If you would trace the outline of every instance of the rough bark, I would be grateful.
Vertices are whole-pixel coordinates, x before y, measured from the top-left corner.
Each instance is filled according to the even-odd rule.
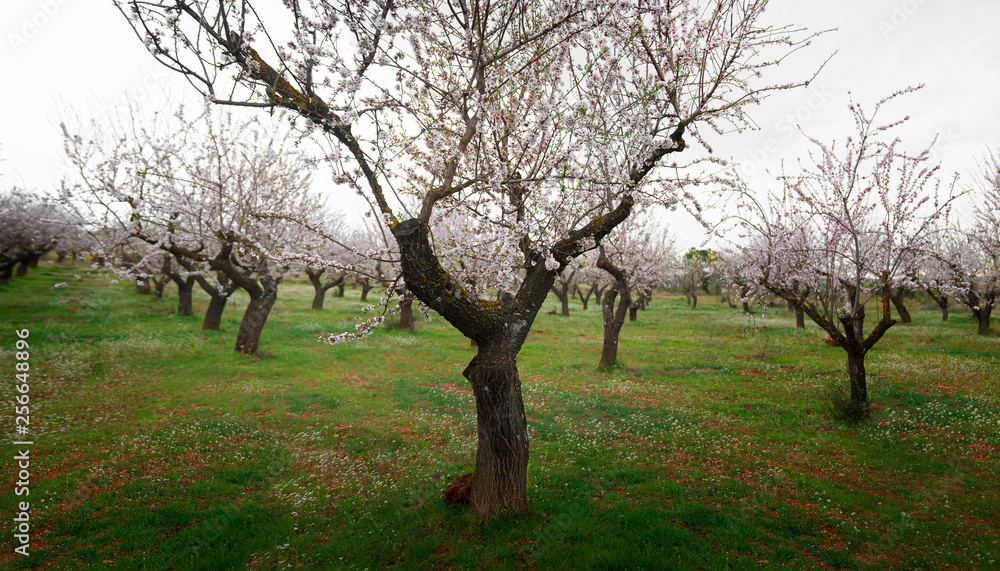
[[[636,322],[637,320],[638,311],[640,308],[640,304],[636,302],[629,303],[629,322]]]
[[[529,457],[529,443],[519,376],[516,364],[516,352],[510,344],[512,340],[502,336],[488,344],[479,346],[476,357],[467,370],[476,401],[477,421],[477,450],[470,500],[470,512],[482,518],[495,513],[523,512],[527,507],[527,468]]]

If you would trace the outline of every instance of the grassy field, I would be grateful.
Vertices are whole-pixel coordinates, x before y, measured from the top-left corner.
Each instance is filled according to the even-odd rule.
[[[1000,553],[1000,336],[977,337],[973,323],[959,310],[943,325],[936,310],[917,307],[912,325],[894,327],[867,357],[873,418],[855,427],[833,421],[823,405],[831,383],[846,384],[844,352],[822,343],[820,329],[794,330],[794,317],[780,310],[754,320],[707,296],[691,311],[682,298],[662,296],[622,331],[621,366],[609,373],[597,372],[602,330],[598,310],[571,306],[571,316],[540,315],[519,358],[530,434],[529,514],[479,525],[440,498],[445,485],[473,468],[476,408],[461,371],[475,352],[441,318],[419,324],[416,333],[387,329],[362,342],[333,347],[317,341],[319,333],[351,329],[361,307],[358,289],[327,299],[327,310],[310,311],[311,289],[305,282],[284,283],[261,340],[264,357],[241,357],[233,351],[238,320],[247,297],[236,295],[218,332],[201,332],[201,316],[177,317],[171,293],[161,302],[81,268],[45,264],[0,289],[0,361],[8,453],[0,465],[3,516],[10,531],[17,501],[30,500],[30,556],[15,555],[12,532],[6,533],[0,567],[67,569],[419,569],[526,568],[549,569],[744,569],[751,568],[840,569],[997,568]],[[30,496],[14,496],[14,330],[30,329],[31,467]],[[204,311],[208,297],[196,297],[196,314]]]

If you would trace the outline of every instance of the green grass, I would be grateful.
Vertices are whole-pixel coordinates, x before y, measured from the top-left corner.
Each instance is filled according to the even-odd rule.
[[[819,328],[794,329],[794,316],[780,309],[753,320],[705,295],[693,311],[679,297],[662,296],[623,329],[618,366],[597,372],[601,343],[600,313],[572,303],[570,317],[544,314],[558,302],[546,303],[518,360],[530,433],[529,514],[479,525],[440,498],[444,487],[473,466],[476,442],[475,403],[461,372],[475,352],[443,319],[419,323],[416,333],[384,329],[365,341],[332,347],[317,340],[320,333],[351,330],[362,306],[357,289],[326,300],[327,310],[310,311],[311,287],[301,280],[286,281],[261,339],[262,356],[247,358],[232,351],[245,294],[231,302],[218,333],[199,330],[207,296],[197,295],[194,317],[177,317],[171,290],[161,302],[85,268],[43,264],[0,288],[0,364],[13,374],[15,329],[30,329],[32,422],[31,557],[12,554],[12,538],[0,555],[0,568],[226,569],[230,568],[463,569],[528,567],[540,569],[991,568],[1000,563],[1000,336],[975,336],[975,325],[959,309],[943,324],[935,307],[914,308],[914,324],[894,327],[867,358],[873,418],[853,427],[831,420],[823,400],[831,383],[846,383],[844,351],[823,344]],[[13,382],[1,386],[6,426],[13,426]],[[9,484],[0,498],[3,517],[12,518],[18,498]],[[14,462],[1,462],[5,482],[15,481]]]

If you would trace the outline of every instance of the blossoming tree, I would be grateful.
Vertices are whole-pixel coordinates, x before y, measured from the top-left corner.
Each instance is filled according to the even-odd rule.
[[[831,146],[810,137],[815,150],[802,164],[800,173],[782,177],[783,191],[763,203],[746,194],[741,216],[746,243],[738,245],[749,255],[745,276],[800,309],[829,334],[835,343],[846,351],[851,400],[861,418],[869,414],[865,364],[865,356],[895,323],[890,314],[890,289],[908,283],[906,267],[926,246],[936,226],[948,212],[954,195],[942,196],[937,175],[939,167],[930,163],[930,146],[918,153],[908,153],[898,138],[891,138],[890,131],[905,122],[907,118],[880,123],[874,121],[887,103],[912,89],[900,91],[878,102],[870,113],[855,102],[850,106],[857,131],[840,146]],[[880,316],[874,327],[864,327],[869,301],[876,301]]]
[[[724,0],[707,4],[689,0],[595,2],[388,0],[366,3],[299,0],[263,10],[250,1],[150,0],[119,2],[118,6],[154,57],[189,80],[214,102],[270,109],[288,107],[331,141],[329,159],[341,168],[337,180],[364,192],[397,241],[407,289],[477,344],[478,352],[465,370],[477,400],[478,444],[469,508],[478,517],[526,509],[528,442],[516,357],[558,273],[575,257],[591,249],[628,216],[651,171],[668,155],[687,148],[685,136],[700,141],[733,125],[748,125],[746,109],[771,91],[793,86],[768,83],[758,78],[807,38],[795,30],[758,24],[767,0]],[[480,298],[440,264],[429,226],[435,211],[459,209],[461,213],[507,237],[509,255],[496,260],[498,268],[520,267],[524,275],[516,290],[498,300]],[[417,206],[410,210],[398,195],[412,196]],[[675,190],[665,185],[650,192],[669,193]]]
[[[309,178],[316,161],[295,147],[291,132],[266,123],[258,114],[244,120],[208,107],[193,117],[153,112],[143,121],[134,120],[140,109],[132,109],[131,120],[115,125],[92,120],[87,128],[63,126],[66,155],[74,167],[63,188],[63,203],[74,206],[82,219],[101,217],[110,231],[101,232],[100,251],[108,259],[116,259],[121,245],[136,239],[150,246],[147,256],[158,257],[166,251],[185,269],[179,274],[182,297],[190,297],[194,280],[215,290],[204,327],[216,326],[234,283],[251,297],[237,332],[236,350],[249,355],[257,351],[261,331],[276,300],[279,280],[289,267],[277,260],[278,252],[314,237],[303,225],[288,221],[288,217],[307,218],[319,208],[318,198],[309,191]],[[138,269],[150,266],[144,259],[129,263]],[[223,274],[221,282],[212,272]]]

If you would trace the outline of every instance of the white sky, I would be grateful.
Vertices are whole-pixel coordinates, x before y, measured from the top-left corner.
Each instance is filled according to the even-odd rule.
[[[908,149],[920,149],[938,135],[937,152],[945,179],[956,171],[969,178],[987,147],[1000,148],[1000,0],[772,0],[767,18],[774,23],[789,23],[812,30],[838,28],[785,62],[782,73],[787,78],[806,78],[832,51],[838,53],[809,88],[778,94],[750,113],[761,129],[711,138],[716,155],[746,163],[743,172],[753,185],[767,186],[766,168],[776,173],[782,159],[790,162],[804,153],[808,145],[795,125],[821,140],[843,140],[854,128],[846,103],[849,90],[857,102],[868,106],[892,92],[910,85],[927,84],[923,90],[898,101],[890,111],[912,117],[905,134]],[[69,106],[84,115],[103,112],[123,100],[126,91],[144,87],[151,97],[165,87],[177,94],[194,91],[186,82],[154,61],[110,2],[87,0],[5,0],[0,6],[0,64],[5,73],[0,98],[0,184],[47,190],[57,184],[64,167],[59,129],[60,111]],[[667,216],[668,230],[677,235],[681,248],[700,244],[703,232],[684,213]],[[331,198],[331,205],[350,211],[359,207],[350,190]]]

